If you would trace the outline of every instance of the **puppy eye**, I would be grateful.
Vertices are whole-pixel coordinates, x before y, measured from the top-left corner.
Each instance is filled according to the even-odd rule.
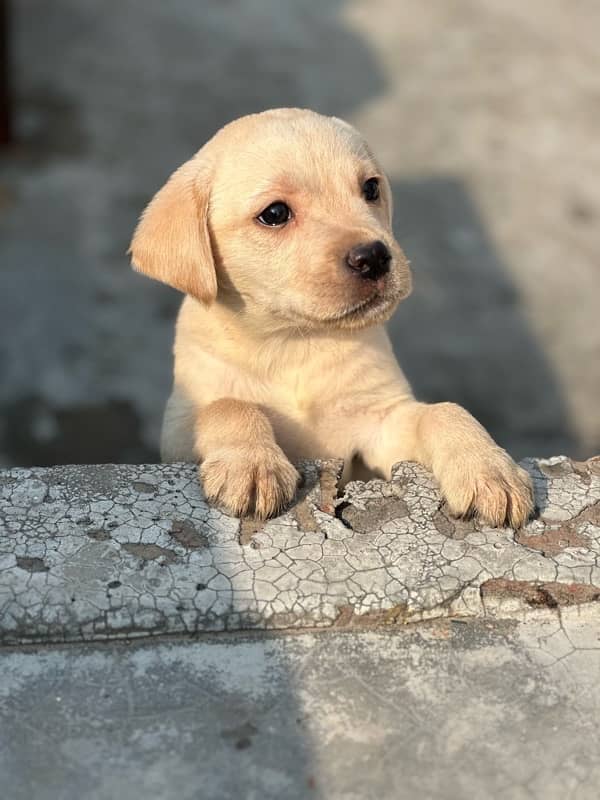
[[[266,208],[258,215],[257,219],[262,225],[273,227],[282,226],[291,219],[292,215],[291,209],[283,202],[277,201]]]
[[[362,188],[363,196],[367,202],[375,202],[380,198],[379,178],[370,178],[365,181]]]

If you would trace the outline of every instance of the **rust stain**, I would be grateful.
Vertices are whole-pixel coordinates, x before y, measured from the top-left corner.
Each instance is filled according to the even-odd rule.
[[[433,516],[431,520],[437,531],[448,538],[459,540],[463,540],[470,534],[480,529],[476,518],[469,519],[453,517],[448,513],[445,501],[438,509]]]
[[[591,458],[585,461],[581,461],[571,460],[570,462],[575,473],[584,479],[584,480],[588,486],[591,482],[592,475],[600,475],[600,455]]]
[[[588,584],[574,583],[520,581],[501,578],[495,578],[484,582],[480,588],[481,599],[517,599],[521,600],[531,607],[542,607],[553,608],[577,605],[600,601],[600,587]]]
[[[121,546],[127,552],[143,560],[155,560],[163,557],[167,563],[171,563],[177,559],[177,555],[174,551],[154,544],[134,543],[122,543]]]
[[[201,549],[209,546],[209,542],[206,535],[199,532],[193,523],[189,520],[173,520],[170,531],[171,536],[180,544],[187,549]]]
[[[313,627],[316,619],[307,612],[283,611],[285,612],[275,612],[265,620],[267,629],[279,629],[294,628]],[[264,624],[261,622],[260,627]]]
[[[319,470],[319,479],[320,493],[319,510],[328,514],[333,515],[335,511],[335,503],[337,498],[338,486],[338,482],[342,466],[339,462],[335,462],[330,465],[324,466]]]
[[[345,604],[337,607],[338,613],[334,621],[333,626],[337,628],[359,627],[365,625],[388,625],[401,624],[405,622],[407,617],[407,607],[406,603],[399,603],[387,609],[374,610],[366,612],[362,614],[357,614],[355,608],[352,604]]]
[[[241,545],[249,545],[252,541],[254,535],[258,532],[262,531],[264,526],[264,521],[250,517],[245,517],[240,519],[239,535],[238,540]]]
[[[337,498],[338,482],[343,463],[335,461],[333,462],[326,462],[319,467],[319,499],[317,503],[317,509],[333,516],[335,512],[335,502]],[[306,495],[296,503],[290,511],[301,530],[315,532],[321,531],[314,513],[314,505]],[[239,542],[243,545],[250,544],[255,534],[263,529],[265,522],[252,518],[245,518],[240,521]]]
[[[590,470],[588,466],[585,462],[571,461],[572,470],[576,475],[582,479],[586,486],[589,486],[591,483],[591,474]]]
[[[308,498],[304,498],[294,506],[292,513],[300,528],[305,531],[311,531],[315,532],[319,530],[318,525],[310,504]]]
[[[569,524],[558,528],[549,529],[539,534],[530,534],[523,530],[516,531],[515,540],[516,543],[540,552],[545,556],[549,557],[554,556],[568,548],[582,548],[589,549],[591,545],[589,538],[575,530],[573,525]]]
[[[596,475],[600,475],[600,455],[591,458],[582,463],[590,470],[590,472]],[[579,464],[582,462],[575,462]]]
[[[97,528],[86,531],[86,535],[90,538],[96,541],[107,541],[111,539],[110,533],[101,528]]]
[[[573,473],[582,479],[585,484],[589,486],[591,482],[592,475],[600,475],[600,456],[596,456],[584,461],[579,461],[570,459],[566,461],[551,465],[547,464],[540,464],[540,468],[543,473],[549,477],[565,477]]]
[[[439,533],[449,538],[464,538],[464,536],[455,536],[456,528],[454,522],[439,508],[432,517],[432,522]]]
[[[600,527],[600,501],[596,501],[596,502],[586,507],[573,519],[572,524],[575,524],[583,522],[587,522]]]
[[[157,489],[157,485],[142,481],[134,481],[132,484],[133,489],[141,493],[155,493]]]
[[[398,497],[389,497],[382,500],[370,501],[366,503],[366,509],[358,509],[350,503],[340,508],[340,517],[345,524],[357,533],[368,533],[374,530],[380,529],[382,525],[390,521],[408,516],[409,510],[405,501]]]
[[[564,527],[574,528],[577,525],[588,522],[596,526],[600,526],[600,500],[587,506],[567,523]],[[544,517],[543,520],[546,523],[557,523],[561,521],[549,519]]]
[[[45,572],[49,571],[49,568],[41,558],[37,557],[26,557],[16,556],[16,562],[17,566],[22,569],[34,573]]]

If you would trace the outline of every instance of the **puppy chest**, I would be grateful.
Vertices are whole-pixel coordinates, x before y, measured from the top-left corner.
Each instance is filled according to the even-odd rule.
[[[294,459],[335,457],[350,458],[355,449],[355,421],[344,413],[338,402],[333,402],[329,405],[325,402],[306,397],[293,400],[284,397],[272,398],[267,405],[278,442],[289,456]]]

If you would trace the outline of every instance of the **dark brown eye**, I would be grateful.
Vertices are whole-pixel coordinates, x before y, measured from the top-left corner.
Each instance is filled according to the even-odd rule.
[[[365,181],[362,188],[363,196],[367,202],[375,202],[380,198],[379,179],[377,178],[370,178]]]
[[[291,210],[284,202],[278,201],[273,203],[266,208],[258,215],[257,220],[262,224],[266,226],[275,227],[281,226],[290,220],[292,215]]]

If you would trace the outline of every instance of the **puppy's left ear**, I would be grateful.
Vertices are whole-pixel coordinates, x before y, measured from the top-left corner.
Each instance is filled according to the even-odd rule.
[[[143,213],[134,234],[129,250],[134,269],[195,297],[208,306],[217,296],[217,279],[208,226],[208,209],[210,186],[210,170],[200,153],[173,173],[165,185],[154,197]]]

